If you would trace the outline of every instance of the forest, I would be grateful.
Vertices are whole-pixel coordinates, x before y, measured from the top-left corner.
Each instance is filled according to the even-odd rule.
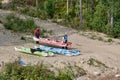
[[[120,38],[120,12],[119,14],[120,8],[120,1],[118,0],[11,0],[9,4],[3,6],[2,4],[0,7],[0,8],[5,9],[13,10],[18,12],[19,13],[20,13],[34,17],[41,18],[39,19],[47,20],[49,19],[61,25],[64,25],[68,27],[71,27],[80,31],[81,30],[85,30],[96,31],[104,33],[112,37],[116,38]]]

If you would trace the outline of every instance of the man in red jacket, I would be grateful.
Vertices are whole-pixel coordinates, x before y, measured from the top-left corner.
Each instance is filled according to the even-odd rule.
[[[34,30],[34,37],[39,39],[40,35],[40,31],[38,27],[37,29]],[[38,40],[37,42],[36,40],[36,44],[39,44]]]

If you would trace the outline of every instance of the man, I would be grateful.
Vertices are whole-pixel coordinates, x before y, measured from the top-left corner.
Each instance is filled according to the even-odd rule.
[[[68,36],[65,32],[65,35],[63,37],[63,42],[66,43],[68,42]]]
[[[65,35],[63,37],[63,42],[67,44],[68,46],[67,42],[68,44],[68,36],[66,32]],[[68,49],[67,45],[66,47],[62,47]]]
[[[38,27],[37,29],[34,30],[34,37],[38,39],[39,39],[40,35],[40,31]],[[39,41],[36,41],[36,44],[39,44]]]

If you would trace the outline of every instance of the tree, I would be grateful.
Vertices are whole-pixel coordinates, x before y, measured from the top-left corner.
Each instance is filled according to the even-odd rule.
[[[38,9],[38,0],[36,0],[36,9]]]
[[[67,15],[68,17],[68,13],[69,3],[68,1],[70,0],[67,0]]]
[[[80,2],[80,28],[82,25],[82,0],[78,1]]]
[[[45,3],[45,9],[49,17],[49,18],[53,18],[54,16],[55,10],[54,5],[54,1],[52,0],[47,0]]]

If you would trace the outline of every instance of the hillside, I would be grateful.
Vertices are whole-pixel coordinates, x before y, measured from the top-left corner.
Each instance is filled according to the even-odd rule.
[[[108,41],[109,38],[105,35],[101,33],[91,32],[83,32],[81,31],[79,32],[73,29],[65,27],[49,21],[34,19],[36,24],[41,27],[45,29],[52,30],[53,33],[54,34],[48,37],[53,37],[59,39],[61,39],[62,38],[57,36],[59,35],[60,36],[67,32],[69,36],[69,41],[72,42],[72,48],[75,49],[80,50],[81,55],[77,56],[72,56],[56,55],[53,57],[41,57],[32,55],[24,54],[19,52],[15,52],[14,47],[18,46],[33,47],[37,44],[33,43],[35,42],[27,41],[28,40],[24,41],[20,40],[21,37],[25,35],[23,34],[15,33],[5,29],[3,25],[1,23],[0,26],[0,62],[4,61],[5,63],[8,62],[14,61],[17,57],[21,57],[24,62],[28,64],[30,63],[32,64],[36,64],[40,61],[42,61],[46,64],[52,64],[53,66],[62,68],[64,65],[64,63],[69,63],[72,65],[76,65],[82,67],[87,73],[87,75],[80,77],[76,80],[109,80],[111,77],[111,80],[118,80],[115,77],[116,74],[120,74],[119,72],[120,68],[120,60],[119,55],[120,57],[120,51],[119,46],[120,48],[119,41],[120,40],[112,39],[112,43]],[[100,62],[98,67],[96,67],[92,64],[89,64],[90,59],[91,60],[98,61]],[[5,16],[7,14],[11,13],[11,12],[3,10],[0,10],[0,14],[1,16]],[[108,68],[104,67],[107,66]],[[108,79],[104,78],[107,77]],[[21,16],[25,17],[22,15],[21,15]],[[96,64],[98,64],[97,62]],[[102,39],[99,39],[100,38]]]

